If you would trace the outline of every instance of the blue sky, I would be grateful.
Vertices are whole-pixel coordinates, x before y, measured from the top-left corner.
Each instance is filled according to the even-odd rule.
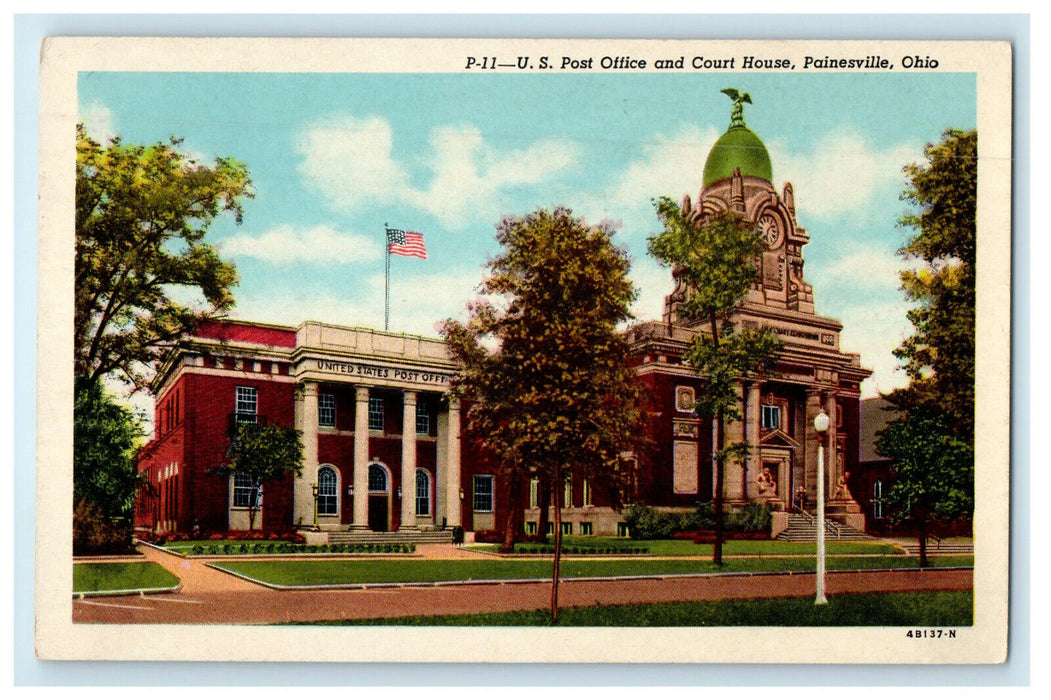
[[[632,277],[640,291],[634,311],[639,319],[659,318],[671,275],[646,256],[646,239],[659,227],[650,200],[660,195],[697,197],[707,150],[729,123],[730,101],[718,91],[731,85],[752,94],[745,120],[770,149],[775,187],[793,182],[799,221],[812,240],[804,249],[806,279],[814,286],[817,312],[844,322],[841,344],[876,373],[862,388],[866,396],[902,385],[905,380],[891,352],[909,331],[897,275],[902,263],[894,254],[907,235],[895,223],[903,211],[901,165],[921,158],[923,145],[949,127],[973,128],[977,122],[974,74],[626,74],[609,75],[112,73],[92,72],[78,76],[79,115],[95,139],[119,134],[128,143],[152,143],[173,136],[183,139],[183,149],[204,160],[227,155],[248,164],[256,190],[239,227],[227,216],[212,226],[212,242],[239,270],[235,318],[295,325],[304,320],[383,328],[383,223],[424,233],[430,259],[391,258],[391,330],[433,335],[441,318],[464,316],[466,303],[475,295],[487,257],[495,253],[494,226],[504,214],[521,215],[543,206],[565,205],[590,221],[612,220],[633,261]]]

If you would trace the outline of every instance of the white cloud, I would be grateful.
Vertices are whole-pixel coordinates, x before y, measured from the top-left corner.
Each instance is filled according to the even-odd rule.
[[[305,131],[298,147],[303,160],[298,169],[309,183],[320,191],[336,211],[350,212],[368,203],[415,207],[439,218],[446,227],[458,229],[473,221],[492,219],[507,189],[541,182],[565,170],[577,160],[579,149],[575,144],[557,139],[546,139],[517,150],[501,151],[488,144],[478,129],[472,126],[435,128],[430,137],[430,153],[418,155],[420,162],[428,163],[432,173],[429,184],[421,188],[412,186],[403,166],[393,158],[394,135],[389,123],[378,117],[359,119],[349,116],[339,116],[314,125]]]
[[[843,290],[864,288],[866,295],[878,290],[897,290],[900,286],[900,274],[903,264],[894,251],[880,248],[873,245],[858,245],[847,254],[833,260],[816,270],[808,269],[807,278],[817,280],[813,283],[831,293],[843,294]]]
[[[897,190],[903,189],[905,180],[900,170],[904,164],[918,159],[919,154],[913,145],[895,144],[882,147],[851,131],[839,131],[826,134],[809,153],[793,152],[780,141],[767,142],[778,188],[783,180],[792,182],[796,200],[800,209],[808,215],[817,216],[854,211],[869,203],[880,189],[888,185]]]
[[[664,306],[664,297],[672,291],[673,285],[670,268],[662,267],[651,258],[647,256],[642,258],[637,258],[633,261],[630,276],[638,291],[638,296],[631,308],[633,315],[640,321],[658,320],[662,317]]]
[[[873,371],[872,376],[863,383],[861,388],[863,397],[869,397],[908,385],[908,377],[899,367],[899,361],[892,353],[913,330],[906,317],[907,306],[903,301],[883,304],[865,304],[848,307],[836,315],[844,325],[840,340],[841,351],[860,354],[862,366]]]
[[[328,226],[321,225],[299,230],[290,225],[281,225],[259,236],[239,234],[216,243],[216,248],[224,255],[251,257],[275,264],[323,263],[346,264],[378,259],[383,254],[381,245],[369,237],[354,233],[341,233]]]
[[[278,298],[255,298],[239,300],[230,316],[247,320],[292,325],[311,320],[341,325],[382,329],[384,324],[384,275],[376,274],[358,281],[361,293],[354,296],[310,293],[302,296],[284,295]],[[476,296],[476,288],[483,277],[480,269],[401,276],[392,271],[390,297],[390,331],[411,333],[432,337],[437,337],[439,323],[446,318],[466,319],[466,303]]]
[[[601,191],[580,197],[579,212],[593,222],[608,218],[620,221],[626,236],[647,235],[656,232],[656,220],[651,200],[656,197],[666,195],[678,201],[687,193],[696,201],[701,185],[705,160],[719,134],[714,127],[701,128],[694,125],[686,125],[670,136],[659,134],[650,142],[644,144],[641,156],[630,164]]]
[[[446,226],[457,227],[457,222],[480,218],[479,214],[499,207],[498,201],[505,190],[512,187],[539,183],[571,166],[578,156],[578,147],[573,143],[556,139],[545,139],[523,149],[501,152],[486,143],[480,131],[474,127],[447,127],[436,128],[431,137],[430,144],[434,152],[433,167],[434,176],[428,188],[407,193],[415,203],[440,219]],[[483,214],[482,219],[492,218]]]
[[[105,143],[117,135],[115,121],[112,113],[108,106],[98,101],[93,101],[80,111],[78,120],[83,123],[90,137],[101,143]]]
[[[351,116],[338,116],[319,122],[304,132],[297,148],[303,159],[299,167],[300,173],[328,199],[336,210],[349,211],[364,203],[388,199],[407,188],[406,174],[392,159],[393,133],[389,124],[379,117],[357,119]]]

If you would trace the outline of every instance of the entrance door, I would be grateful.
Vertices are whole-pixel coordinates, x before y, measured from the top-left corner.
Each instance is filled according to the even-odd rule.
[[[378,532],[384,532],[388,530],[388,500],[386,495],[369,495],[368,522],[368,526],[370,530]]]

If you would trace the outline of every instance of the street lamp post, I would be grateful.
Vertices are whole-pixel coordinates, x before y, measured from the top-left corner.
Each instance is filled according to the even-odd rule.
[[[816,538],[817,544],[817,561],[815,605],[827,604],[825,593],[825,495],[824,444],[825,434],[829,426],[829,416],[822,410],[814,419],[814,428],[817,433],[818,439],[816,496],[817,500]]]
[[[311,487],[314,505],[313,530],[317,531],[319,530],[318,523],[318,509],[319,487],[318,483],[311,483]]]

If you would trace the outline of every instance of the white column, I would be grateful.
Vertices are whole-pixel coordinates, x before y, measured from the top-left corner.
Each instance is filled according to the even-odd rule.
[[[294,479],[293,504],[293,521],[298,526],[312,526],[314,521],[314,499],[311,484],[316,482],[316,474],[318,463],[318,382],[308,381],[301,384],[297,393],[295,408],[295,426],[303,434],[304,458],[302,475]]]
[[[752,381],[747,386],[746,392],[745,431],[745,438],[748,445],[748,454],[745,471],[746,485],[746,496],[751,499],[758,495],[758,479],[763,467],[760,450],[760,425],[761,421],[760,386],[759,381]]]
[[[403,391],[403,419],[401,461],[401,528],[412,528],[416,526],[415,504],[416,500],[416,417],[417,393],[410,391]]]
[[[806,418],[804,436],[804,483],[795,486],[802,486],[806,489],[808,504],[816,504],[817,464],[817,435],[812,423],[821,410],[821,393],[815,389],[807,389],[806,394],[806,407],[805,414]]]
[[[448,429],[444,439],[446,443],[447,464],[446,475],[446,489],[448,526],[462,526],[460,493],[461,487],[460,440],[460,405],[458,399],[450,399],[448,411]]]
[[[838,448],[839,444],[838,435],[838,406],[835,393],[830,392],[825,399],[825,411],[829,417],[829,427],[827,433],[827,438],[825,454],[826,492],[829,501],[837,496],[837,487],[842,476],[842,467],[838,457],[839,453]]]
[[[367,528],[368,520],[368,482],[369,442],[368,417],[369,387],[365,386],[357,386],[354,429],[353,522],[353,528]]]
[[[729,458],[724,463],[724,475],[723,482],[725,499],[730,502],[742,502],[746,499],[745,483],[745,459]],[[728,418],[724,420],[724,447],[745,441],[745,427],[741,420],[732,420]],[[746,399],[743,384],[739,381],[736,387],[738,416],[744,416]]]

